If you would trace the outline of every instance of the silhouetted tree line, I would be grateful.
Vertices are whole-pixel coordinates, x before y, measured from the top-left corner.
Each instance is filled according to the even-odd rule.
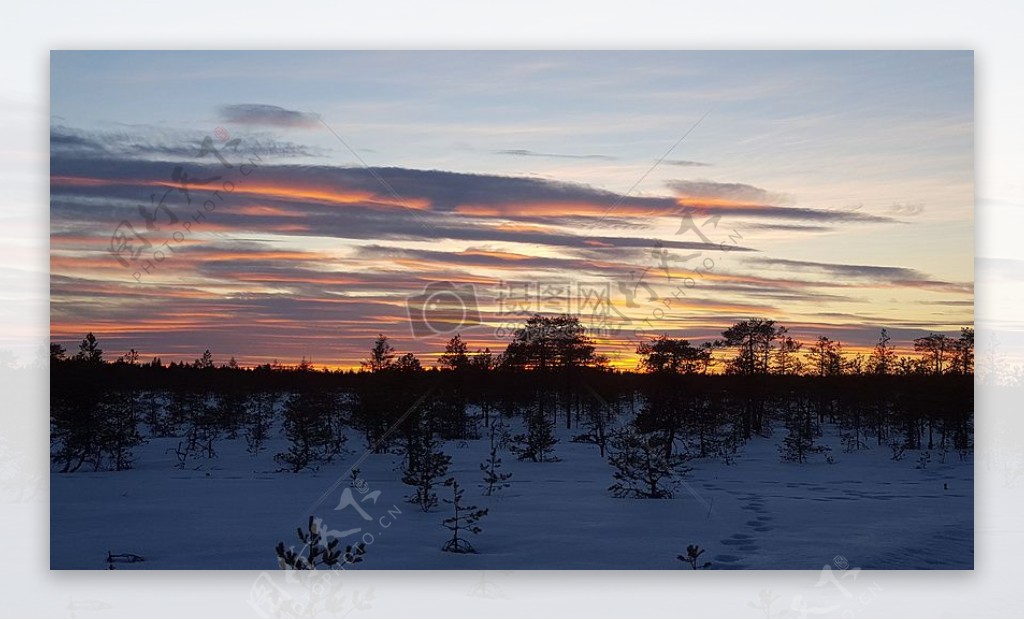
[[[637,371],[612,370],[575,316],[529,317],[501,354],[471,349],[457,334],[429,370],[412,353],[400,354],[383,334],[377,338],[358,372],[317,370],[304,360],[297,367],[216,365],[209,350],[192,363],[142,363],[134,350],[109,363],[91,333],[71,356],[59,344],[51,347],[51,455],[58,471],[131,468],[136,446],[153,436],[179,439],[173,451],[181,468],[216,456],[219,440],[243,437],[253,456],[264,451],[268,439],[283,435],[289,448],[274,456],[284,472],[318,467],[354,449],[396,453],[403,456],[403,478],[413,489],[409,498],[428,511],[437,503],[436,488],[448,471],[443,441],[489,438],[491,462],[481,464],[486,489],[494,490],[500,448],[525,461],[558,461],[558,426],[565,426],[572,441],[592,443],[615,470],[612,494],[635,497],[668,497],[692,458],[718,458],[730,463],[741,446],[755,436],[780,436],[780,459],[801,463],[825,451],[819,440],[826,424],[841,429],[844,451],[888,447],[898,459],[904,450],[930,449],[966,455],[973,447],[973,330],[965,327],[957,339],[935,333],[914,341],[917,357],[898,356],[885,329],[869,356],[844,354],[841,343],[823,337],[806,347],[773,321],[759,318],[736,323],[714,341],[698,344],[663,336],[639,344]]]

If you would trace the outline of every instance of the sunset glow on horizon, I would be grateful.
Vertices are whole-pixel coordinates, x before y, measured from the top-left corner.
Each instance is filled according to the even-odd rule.
[[[143,360],[192,361],[209,348],[218,365],[233,357],[243,366],[308,359],[317,368],[357,368],[379,333],[430,367],[456,330],[472,349],[504,350],[510,331],[531,314],[578,314],[613,367],[634,369],[638,341],[663,333],[697,343],[716,339],[727,326],[753,316],[774,319],[808,347],[820,335],[840,341],[846,354],[868,353],[884,327],[901,353],[911,354],[913,339],[935,331],[952,335],[974,324],[973,55],[969,52],[645,52],[641,53],[287,52],[256,56],[230,52],[53,52],[52,61],[51,152],[51,339],[73,350],[87,331],[95,334],[110,360],[135,348]],[[462,300],[467,316],[444,316],[428,306],[439,285]],[[412,326],[424,311],[431,326],[455,326],[449,334]]]

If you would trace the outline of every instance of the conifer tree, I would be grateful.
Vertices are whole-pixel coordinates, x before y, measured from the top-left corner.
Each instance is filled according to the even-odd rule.
[[[615,482],[608,488],[615,497],[649,498],[654,499],[671,498],[682,477],[690,469],[685,466],[687,455],[678,451],[668,454],[664,446],[664,439],[657,432],[647,433],[641,432],[634,422],[615,434],[611,441],[609,462],[615,469],[613,476]]]
[[[467,369],[470,363],[470,359],[467,353],[467,346],[458,333],[446,343],[445,352],[438,359],[438,364],[441,369],[455,371],[461,371]]]
[[[877,343],[868,361],[868,370],[874,374],[885,375],[891,374],[895,371],[896,357],[896,352],[890,344],[891,338],[888,334],[887,330],[883,328],[880,333]]]
[[[955,340],[943,334],[932,333],[927,336],[914,339],[914,350],[922,354],[921,364],[928,372],[939,375],[946,371],[946,366],[955,351],[956,345]],[[971,341],[973,347],[973,332],[971,332]]]
[[[347,545],[344,552],[341,551],[339,539],[333,537],[323,531],[324,525],[321,519],[310,516],[307,531],[297,527],[298,540],[304,544],[298,553],[291,547],[285,548],[284,542],[279,542],[275,549],[279,566],[283,570],[317,570],[320,566],[328,569],[341,568],[361,562],[366,551],[365,543],[361,542],[355,545]]]
[[[138,430],[139,420],[138,410],[139,406],[139,396],[134,390],[123,390],[108,393],[100,409],[101,413],[97,435],[100,450],[109,459],[110,467],[117,471],[130,469],[134,463],[133,449],[144,441]]]
[[[705,569],[711,567],[711,561],[700,563],[699,558],[706,550],[702,549],[697,545],[687,545],[687,555],[677,555],[677,559],[690,565],[693,570],[697,570],[699,567]]]
[[[143,421],[146,425],[151,436],[162,437],[173,437],[176,429],[169,419],[165,405],[166,400],[169,398],[166,394],[154,390],[147,393],[142,404],[143,412]]]
[[[186,389],[176,393],[168,407],[169,423],[175,427],[184,426],[184,434],[175,451],[178,461],[175,467],[184,468],[187,460],[205,454],[206,458],[215,458],[214,441],[219,437],[220,431],[218,424],[217,403],[211,402],[212,394],[190,389]]]
[[[98,342],[94,335],[90,332],[86,336],[81,342],[79,346],[79,350],[74,359],[78,361],[96,365],[103,363],[103,350],[98,346]]]
[[[390,344],[387,337],[380,333],[376,340],[368,358],[361,363],[363,369],[370,372],[379,372],[387,370],[393,366],[397,354],[394,348]]]
[[[810,360],[812,372],[820,376],[835,376],[843,374],[846,367],[844,360],[841,343],[821,335],[808,350],[808,356]]]
[[[49,359],[51,364],[66,361],[66,354],[67,352],[65,347],[58,343],[51,343],[49,347]]]
[[[196,369],[209,370],[214,368],[214,363],[211,351],[207,348],[200,358],[196,359],[193,364]]]
[[[954,373],[961,374],[973,374],[974,370],[974,328],[962,327],[960,336],[953,344],[952,362],[951,369]]]
[[[256,456],[263,450],[265,442],[269,436],[274,420],[274,416],[277,397],[274,393],[267,391],[259,391],[248,395],[245,406],[245,425],[244,434],[247,444],[247,450],[251,455]]]
[[[303,391],[292,396],[285,408],[283,428],[285,434],[291,443],[287,452],[277,454],[274,459],[288,467],[290,471],[297,472],[331,456],[329,448],[332,438],[328,415],[324,409],[323,402],[311,391]]]
[[[604,409],[604,405],[588,398],[583,405],[582,425],[586,432],[572,437],[572,441],[579,443],[591,443],[598,446],[602,458],[604,457],[607,446],[608,421]]]
[[[502,440],[502,435],[507,432],[500,420],[496,420],[489,426],[489,454],[487,460],[480,464],[480,468],[483,473],[483,495],[488,496],[511,485],[508,481],[512,476],[511,472],[504,473],[500,471],[503,463],[498,455],[499,446]]]
[[[530,460],[534,462],[550,462],[559,460],[552,452],[554,445],[558,443],[558,439],[554,435],[554,423],[545,416],[542,409],[536,409],[529,414],[527,420],[527,433],[514,436],[511,450],[519,460]]]
[[[802,343],[788,335],[788,328],[782,327],[778,329],[778,346],[774,354],[774,364],[773,371],[778,374],[787,375],[791,375],[800,374],[803,365],[798,356],[799,352],[802,347]]]
[[[488,514],[488,509],[480,509],[476,506],[466,506],[462,505],[463,492],[454,478],[449,478],[443,485],[453,488],[453,499],[444,499],[445,503],[451,504],[453,508],[453,516],[445,519],[442,524],[446,528],[452,532],[452,536],[442,547],[442,551],[456,553],[475,553],[475,550],[469,541],[462,537],[460,533],[467,532],[478,534],[483,530],[476,523]]]
[[[406,436],[406,458],[403,471],[402,482],[413,487],[414,491],[407,499],[410,503],[418,504],[424,512],[428,512],[438,505],[438,498],[434,489],[440,479],[447,473],[451,458],[442,451],[443,442],[435,437],[426,425],[418,421],[410,426]]]
[[[230,386],[221,390],[213,413],[217,427],[226,432],[227,439],[237,439],[240,429],[246,418],[246,397],[242,390]]]
[[[100,465],[100,449],[96,431],[101,417],[102,390],[91,384],[83,384],[66,390],[61,386],[55,386],[54,393],[51,399],[51,460],[56,464],[63,464],[60,472],[65,473],[76,471],[88,462],[98,469]]]
[[[806,462],[809,455],[830,451],[828,447],[816,443],[816,439],[821,435],[821,430],[812,406],[807,401],[799,400],[790,406],[785,422],[788,432],[779,448],[782,461],[796,462],[801,463]]]

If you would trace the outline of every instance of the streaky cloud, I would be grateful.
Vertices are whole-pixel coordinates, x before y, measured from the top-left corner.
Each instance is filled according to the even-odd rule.
[[[266,104],[234,104],[222,106],[219,111],[221,118],[224,122],[236,124],[292,128],[310,128],[320,125],[320,118],[318,114],[287,109],[279,106]]]
[[[505,149],[493,151],[494,154],[524,157],[535,157],[550,158],[573,159],[596,160],[616,160],[612,156],[597,154],[566,154],[539,152],[526,149]]]
[[[668,182],[667,186],[675,192],[680,198],[689,199],[721,199],[741,203],[755,203],[774,204],[791,202],[791,198],[784,194],[770,192],[764,189],[748,184],[732,182],[719,182],[707,180],[677,180]]]
[[[690,160],[667,159],[662,161],[662,164],[680,167],[710,167],[712,164],[705,162]]]
[[[147,127],[127,127],[115,132],[102,132],[88,131],[54,124],[50,133],[51,156],[137,160],[162,160],[166,159],[189,160],[196,158],[200,151],[202,143],[207,134],[196,131],[177,131]],[[278,139],[263,133],[240,136],[244,141],[259,144],[260,155],[275,157],[323,157],[324,150]]]

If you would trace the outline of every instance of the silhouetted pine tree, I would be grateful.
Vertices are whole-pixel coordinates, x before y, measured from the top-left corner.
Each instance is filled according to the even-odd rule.
[[[677,555],[677,559],[690,565],[693,570],[697,570],[699,567],[705,569],[711,567],[711,562],[707,561],[702,563],[699,560],[700,556],[704,554],[706,550],[702,549],[697,545],[687,545],[687,555]]]
[[[810,454],[822,453],[831,450],[826,446],[816,444],[816,440],[821,434],[820,426],[811,404],[802,399],[797,399],[789,408],[785,424],[788,432],[779,448],[782,461],[805,463]]]
[[[439,479],[447,473],[452,458],[443,453],[443,441],[437,439],[425,424],[417,421],[412,424],[407,432],[405,445],[406,457],[403,470],[402,482],[413,487],[414,491],[407,499],[411,503],[418,504],[425,513],[438,505],[438,499],[434,489]]]
[[[498,454],[499,446],[502,440],[502,435],[507,432],[500,420],[495,420],[489,427],[489,452],[487,460],[480,464],[480,468],[483,473],[483,495],[488,496],[510,485],[508,481],[512,476],[512,472],[504,473],[499,471],[502,467],[502,462]]]
[[[457,553],[475,553],[475,550],[468,540],[461,537],[460,532],[470,532],[478,535],[482,530],[476,523],[488,514],[488,509],[480,509],[475,506],[462,506],[462,500],[463,492],[454,478],[450,478],[443,483],[453,489],[453,499],[444,499],[445,503],[451,504],[453,508],[453,516],[445,519],[442,524],[452,532],[452,536],[442,547],[442,551]]]
[[[304,544],[298,553],[291,547],[285,548],[284,542],[279,542],[275,549],[279,566],[283,570],[317,570],[320,566],[328,569],[341,568],[361,562],[366,552],[366,545],[362,542],[355,545],[348,545],[343,552],[340,548],[340,541],[322,531],[324,526],[322,520],[309,516],[308,532],[297,527],[298,540]]]
[[[554,435],[554,423],[545,416],[542,409],[535,409],[527,416],[527,433],[513,436],[513,443],[510,449],[520,460],[530,460],[536,462],[548,462],[560,460],[551,453],[554,446],[559,441]]]
[[[307,390],[293,394],[285,408],[283,428],[285,434],[291,443],[287,452],[277,454],[274,459],[286,466],[293,472],[300,471],[332,456],[329,449],[332,438],[331,430],[328,421],[328,413],[325,409],[324,402],[314,391]]]
[[[134,390],[121,390],[114,392],[109,392],[100,408],[98,436],[99,449],[109,459],[110,467],[117,471],[130,469],[134,463],[133,448],[144,442],[138,430],[139,420],[138,410],[139,404],[139,396]]]
[[[613,476],[615,481],[608,489],[616,497],[650,498],[654,499],[671,498],[682,477],[689,469],[684,465],[688,457],[678,451],[668,454],[664,446],[665,439],[658,433],[643,433],[633,423],[615,434],[611,440],[609,462],[615,469]]]
[[[583,402],[583,426],[587,432],[573,438],[573,442],[585,442],[592,443],[598,446],[601,458],[605,458],[610,432],[610,425],[619,412],[620,402],[616,395],[609,394],[607,397],[586,384],[585,386],[591,394]]]
[[[169,423],[164,404],[167,398],[167,395],[156,390],[149,390],[142,398],[141,404],[143,421],[147,427],[150,435],[157,437],[173,437],[175,430],[173,425]]]
[[[275,417],[275,410],[278,397],[274,393],[267,391],[259,391],[251,394],[247,397],[245,409],[245,424],[244,433],[249,453],[256,457],[263,449],[266,440],[269,436]]]
[[[236,439],[246,419],[246,395],[239,389],[233,386],[222,390],[216,401],[213,413],[217,427],[226,433],[228,439]]]
[[[101,417],[101,400],[104,393],[92,382],[85,381],[76,383],[65,385],[54,384],[51,396],[51,461],[61,467],[61,473],[78,471],[86,462],[92,465],[94,469],[99,469],[101,463],[100,446],[97,431]]]

